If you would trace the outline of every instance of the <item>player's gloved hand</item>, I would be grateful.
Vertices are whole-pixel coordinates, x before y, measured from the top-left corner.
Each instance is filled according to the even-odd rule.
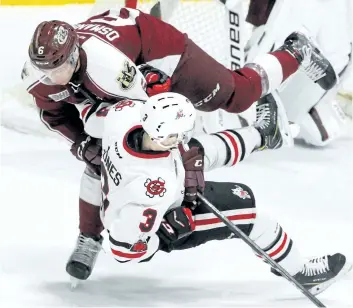
[[[83,133],[72,145],[70,150],[73,155],[78,159],[85,162],[90,169],[97,174],[100,175],[100,168],[102,151],[101,140],[94,138]]]
[[[157,234],[164,244],[168,245],[183,237],[187,236],[195,230],[195,225],[191,210],[187,207],[182,206],[174,208],[165,214],[159,229],[158,228]]]
[[[185,182],[184,184],[185,188],[184,201],[191,203],[196,203],[197,195],[197,191],[203,193],[205,187],[204,172],[204,157],[202,151],[197,147],[193,147],[182,154],[182,158],[185,171]]]
[[[171,84],[171,80],[170,77],[163,72],[147,64],[146,64],[139,67],[140,70],[144,76],[147,83],[147,87],[146,91],[147,93],[150,97],[157,94],[166,92],[170,91]]]

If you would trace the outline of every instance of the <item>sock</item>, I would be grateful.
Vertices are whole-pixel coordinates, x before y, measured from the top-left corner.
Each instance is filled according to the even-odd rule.
[[[275,261],[278,263],[292,275],[294,275],[301,270],[304,262],[291,238],[279,224],[262,213],[257,213],[256,219],[252,230],[249,237]]]

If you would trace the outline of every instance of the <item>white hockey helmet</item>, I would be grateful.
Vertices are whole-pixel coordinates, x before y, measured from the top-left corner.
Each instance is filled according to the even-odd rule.
[[[196,115],[196,111],[190,100],[181,94],[169,92],[158,94],[149,98],[141,108],[140,115],[140,120],[144,129],[151,139],[162,147],[168,149],[175,147],[180,143],[187,143],[190,139],[194,131]]]

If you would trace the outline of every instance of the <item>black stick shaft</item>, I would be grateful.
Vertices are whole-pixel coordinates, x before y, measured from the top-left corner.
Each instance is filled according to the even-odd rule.
[[[320,301],[312,294],[307,290],[298,282],[280,265],[276,262],[265,252],[253,241],[234,224],[225,216],[210,202],[205,198],[202,194],[198,193],[198,197],[209,210],[217,217],[236,235],[240,238],[254,250],[257,254],[261,256],[275,269],[298,289],[313,303],[318,307],[325,307],[323,303]]]

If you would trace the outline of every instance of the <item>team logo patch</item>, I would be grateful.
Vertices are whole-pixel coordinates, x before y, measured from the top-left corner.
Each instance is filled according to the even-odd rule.
[[[124,68],[120,73],[116,79],[120,86],[123,91],[129,90],[134,84],[135,83],[136,69],[134,66],[130,65],[128,61],[125,61],[124,64]]]
[[[139,240],[139,241],[132,245],[131,249],[130,250],[130,251],[135,252],[143,252],[147,251],[147,242],[145,241]]]
[[[57,29],[56,33],[54,37],[54,39],[57,43],[61,45],[65,44],[68,38],[68,30],[66,30],[63,26],[59,26]]]
[[[177,120],[183,117],[185,117],[185,116],[182,109],[181,109],[177,112],[175,120],[176,119]]]
[[[116,104],[115,105],[114,109],[116,110],[114,111],[120,111],[125,107],[134,107],[135,105],[135,103],[133,101],[129,100],[123,100],[121,101]]]
[[[163,197],[166,191],[165,185],[165,181],[160,177],[159,176],[157,180],[151,180],[149,177],[144,184],[144,185],[146,188],[147,189],[146,194],[148,197],[153,198],[154,196],[158,196]]]
[[[241,187],[237,185],[236,184],[234,189],[232,189],[232,193],[242,199],[251,199],[251,198],[250,194]]]

